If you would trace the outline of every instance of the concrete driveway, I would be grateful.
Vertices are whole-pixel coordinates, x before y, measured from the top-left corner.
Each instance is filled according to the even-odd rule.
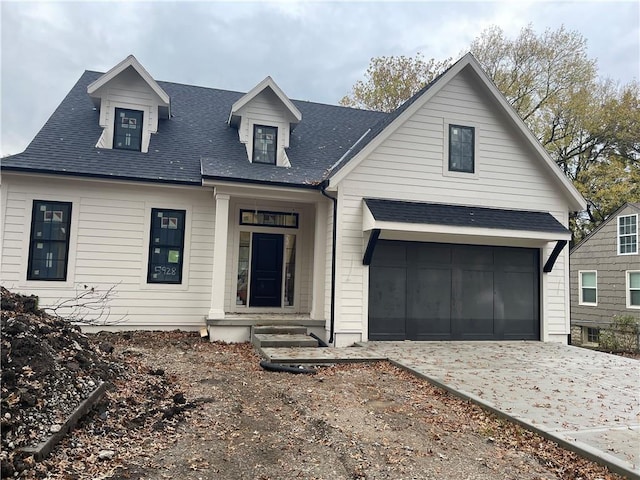
[[[360,348],[266,348],[261,351],[270,361],[282,363],[329,363],[386,359],[462,397],[469,399],[557,442],[565,447],[606,465],[611,469],[630,478],[640,478],[640,361],[559,344],[536,342],[367,342],[359,344]]]
[[[371,342],[362,344],[369,351],[417,374],[460,396],[466,397],[543,435],[594,460],[606,463],[612,470],[631,477],[640,478],[640,361],[569,346],[538,342]]]

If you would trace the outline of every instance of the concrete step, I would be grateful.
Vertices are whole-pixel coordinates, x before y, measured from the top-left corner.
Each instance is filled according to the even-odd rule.
[[[317,347],[318,344],[317,340],[307,335],[297,334],[255,334],[253,337],[253,345],[260,348],[265,348],[269,347],[271,348],[302,347]]]
[[[252,331],[254,335],[257,334],[286,334],[307,335],[307,328],[303,326],[297,325],[258,325],[253,327]]]

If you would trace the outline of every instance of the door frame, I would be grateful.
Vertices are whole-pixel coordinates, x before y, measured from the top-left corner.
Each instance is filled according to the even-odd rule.
[[[254,205],[239,201],[230,208],[229,221],[229,234],[228,255],[227,272],[232,274],[225,280],[232,283],[228,287],[226,312],[238,314],[242,313],[249,314],[272,313],[290,314],[295,313],[304,313],[301,306],[302,270],[303,256],[306,252],[305,238],[303,234],[307,211],[298,205],[294,207],[264,202],[257,210],[281,211],[298,213],[299,217],[298,228],[288,228],[253,225],[239,225],[240,210],[245,209],[254,210]],[[247,292],[247,305],[237,305],[236,300],[240,235],[241,232],[274,234],[295,235],[296,239],[296,261],[294,273],[294,298],[293,305],[284,306],[284,298],[285,266],[286,256],[283,251],[281,302],[281,307],[252,307],[248,305],[250,292]],[[286,248],[286,240],[283,244],[283,249]],[[251,274],[251,267],[249,273],[249,283]],[[248,264],[251,265],[251,257]]]

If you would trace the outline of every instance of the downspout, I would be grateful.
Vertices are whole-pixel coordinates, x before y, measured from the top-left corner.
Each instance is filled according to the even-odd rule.
[[[322,195],[330,199],[333,203],[333,219],[332,242],[331,274],[331,294],[330,317],[330,337],[328,343],[333,344],[334,340],[335,326],[335,303],[336,281],[335,283],[336,275],[336,254],[337,224],[337,198],[333,197],[325,192],[330,180],[326,180],[320,184]]]

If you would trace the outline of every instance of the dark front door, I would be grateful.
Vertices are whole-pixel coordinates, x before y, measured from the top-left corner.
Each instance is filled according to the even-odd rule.
[[[283,248],[283,243],[284,235],[278,234],[253,233],[252,242],[252,250],[251,273],[250,296],[249,305],[255,307],[281,307]]]

